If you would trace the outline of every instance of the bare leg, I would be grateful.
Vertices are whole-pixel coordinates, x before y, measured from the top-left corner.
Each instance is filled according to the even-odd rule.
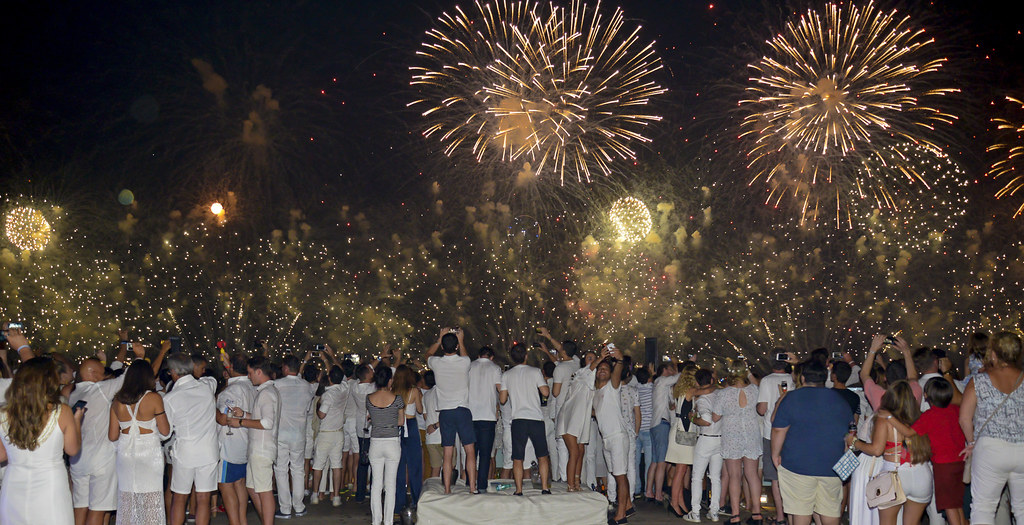
[[[478,472],[476,466],[475,444],[464,445],[466,456],[466,465],[465,469],[467,478],[467,482],[471,492],[475,492],[477,489],[477,482]]]
[[[550,490],[550,456],[545,456],[538,459],[539,463],[539,473],[542,484],[542,490]],[[961,525],[959,524],[952,524],[955,525]]]
[[[568,455],[566,471],[568,490],[571,492],[579,490],[577,474],[574,474],[579,470],[575,467],[580,461],[579,446],[576,437],[570,434],[563,434],[562,439],[568,451]]]
[[[320,482],[321,484],[322,475],[323,471],[314,469],[312,471],[313,475],[312,480],[312,486],[311,493],[315,493],[319,492]]]
[[[86,525],[103,525],[104,521],[109,515],[109,511],[97,511],[89,510],[87,514],[86,521]]]
[[[581,477],[584,459],[586,452],[586,444],[577,444],[577,460],[575,465],[574,478],[577,492],[581,490]]]
[[[522,493],[523,486],[524,470],[524,460],[513,460],[513,473],[516,490],[517,495]]]
[[[341,483],[343,472],[342,468],[332,468],[332,474],[334,485],[334,490],[331,495],[340,495],[342,488],[343,487]]]
[[[442,482],[443,480],[445,494],[451,494],[453,464],[454,446],[445,446],[443,449],[443,465]]]
[[[741,459],[725,459],[724,462],[729,474],[728,491],[730,505],[732,510],[733,518],[729,521],[737,524],[740,520],[740,501],[742,476],[741,471]],[[810,517],[808,515],[808,522]]]
[[[761,478],[758,472],[757,463],[757,459],[743,458],[742,463],[744,475],[749,492],[747,503],[751,513],[755,516],[759,516],[761,512],[760,498],[762,490]]]
[[[920,522],[923,515],[927,508],[927,504],[918,503],[908,500],[903,507],[903,525],[918,525]]]
[[[785,519],[784,503],[781,496],[781,491],[778,480],[771,481],[771,489],[776,511],[776,521],[784,521]]]
[[[673,477],[670,503],[674,511],[680,514],[686,514],[688,511],[683,492],[684,488],[684,478],[689,477],[687,474],[689,470],[687,465],[678,464],[675,468]]]
[[[195,513],[197,525],[209,525],[211,517],[211,507],[210,505],[212,492],[196,492],[196,502]]]
[[[657,501],[660,502],[664,499],[663,488],[667,466],[667,462],[660,462],[655,464],[654,492],[654,496]]]
[[[88,511],[88,507],[83,507],[79,508],[74,508],[73,511],[74,515],[75,525],[85,525]]]
[[[172,493],[172,504],[170,510],[170,517],[169,521],[171,525],[182,525],[185,520],[185,509],[186,503],[190,495],[188,494],[184,494]]]
[[[628,481],[626,475],[614,475],[617,492],[616,496],[617,502],[617,509],[614,518],[616,521],[624,519],[627,511],[630,507],[630,501],[631,497],[629,493]]]
[[[263,510],[262,521],[263,525],[273,525],[275,517],[276,504],[274,496],[272,491],[263,492],[256,493],[261,502],[260,504]]]

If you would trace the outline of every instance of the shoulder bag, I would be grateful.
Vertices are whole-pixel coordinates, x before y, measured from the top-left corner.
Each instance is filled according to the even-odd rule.
[[[999,411],[1021,384],[1022,379],[1024,379],[1024,371],[1022,371],[1010,393],[1005,395],[1002,401],[997,407],[989,416],[985,421],[979,430],[974,433],[975,440],[977,439],[995,415]],[[962,479],[963,483],[967,484],[971,484],[971,475],[972,455],[965,459],[964,471]]]
[[[683,421],[684,416],[681,412],[677,412],[677,426],[675,434],[675,444],[682,446],[695,446],[699,434],[696,431],[696,425],[691,422],[690,426],[691,430],[686,430]],[[688,415],[684,417],[690,417]]]
[[[868,506],[879,510],[901,505],[907,501],[897,469],[880,473],[869,480],[867,484],[865,493]],[[893,431],[896,444],[896,451],[897,463],[899,463],[902,451],[902,444],[894,426]]]

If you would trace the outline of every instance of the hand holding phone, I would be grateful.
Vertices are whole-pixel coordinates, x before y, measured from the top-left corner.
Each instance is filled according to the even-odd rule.
[[[83,410],[83,412],[86,408],[87,402],[84,400],[80,400],[74,404],[72,408],[73,413],[80,411],[78,410]]]

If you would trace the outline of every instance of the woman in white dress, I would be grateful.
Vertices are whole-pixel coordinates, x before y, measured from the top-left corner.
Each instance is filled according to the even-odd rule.
[[[564,401],[559,410],[556,426],[556,435],[561,435],[569,453],[566,469],[568,492],[580,491],[581,476],[586,445],[589,441],[591,432],[590,425],[593,406],[595,370],[597,362],[597,354],[592,351],[585,353],[584,366],[572,375]]]
[[[693,465],[694,451],[694,445],[681,445],[676,442],[676,434],[680,432],[696,432],[697,428],[691,420],[691,414],[696,396],[699,388],[695,379],[696,365],[691,360],[682,366],[679,379],[673,389],[674,405],[674,419],[671,429],[666,456],[666,462],[675,464],[673,475],[670,510],[678,517],[682,517],[689,512],[684,496],[684,488],[689,482],[689,467]]]
[[[162,399],[155,391],[155,377],[150,364],[140,360],[134,362],[126,371],[122,388],[114,397],[111,408],[108,434],[109,440],[117,442],[117,453],[116,466],[119,494],[116,525],[164,525],[166,521],[163,489],[164,459],[160,438],[170,433],[169,423],[165,414]]]
[[[739,523],[741,484],[746,479],[749,491],[748,509],[752,515],[749,521],[752,525],[761,525],[763,518],[761,514],[760,499],[762,487],[758,469],[758,461],[763,451],[760,430],[761,421],[756,409],[759,390],[757,385],[752,383],[752,377],[744,361],[739,360],[730,362],[727,368],[727,387],[717,392],[712,416],[713,422],[722,421],[722,455],[728,475],[728,493],[733,516],[728,523]]]
[[[0,462],[7,461],[8,465],[0,495],[0,522],[4,525],[29,525],[33,524],[74,525],[74,520],[68,474],[63,461],[63,454],[77,455],[81,447],[81,422],[85,411],[80,409],[73,416],[71,409],[59,401],[60,392],[58,368],[52,358],[40,357],[28,360],[19,369],[6,393],[7,406],[0,412]]]

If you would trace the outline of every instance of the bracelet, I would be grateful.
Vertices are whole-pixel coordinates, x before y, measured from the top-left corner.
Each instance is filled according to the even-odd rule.
[[[27,344],[26,344],[17,348],[16,351],[19,352],[23,349],[29,348],[31,347]]]

